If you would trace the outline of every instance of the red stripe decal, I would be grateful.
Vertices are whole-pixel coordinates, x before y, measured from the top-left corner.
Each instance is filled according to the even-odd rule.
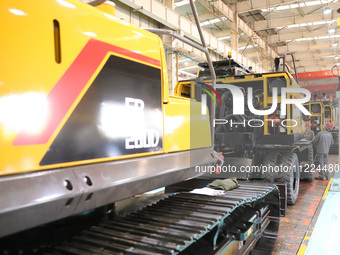
[[[50,108],[50,118],[44,129],[39,134],[34,135],[23,132],[19,133],[13,142],[13,146],[22,145],[30,145],[43,144],[47,143],[69,110],[99,66],[108,52],[113,52],[138,60],[160,67],[160,61],[113,45],[93,39],[90,39],[71,65],[50,92],[47,97]]]

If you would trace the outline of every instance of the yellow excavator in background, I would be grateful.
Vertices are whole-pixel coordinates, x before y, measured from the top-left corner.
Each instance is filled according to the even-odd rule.
[[[325,125],[328,131],[332,132],[334,142],[330,148],[330,154],[339,154],[339,138],[337,126],[338,126],[337,118],[336,113],[336,102],[333,101],[333,96],[329,99],[326,98],[326,93],[322,93],[320,90],[316,90],[316,91],[312,93],[312,98],[310,102],[303,105],[311,114],[310,116],[303,116],[304,120],[309,123],[312,131],[316,134],[324,129]]]
[[[287,109],[282,108],[284,96],[290,99],[302,99],[306,96],[301,93],[291,93],[283,94],[284,89],[294,88],[299,89],[298,83],[286,68],[286,57],[291,55],[296,73],[295,62],[293,54],[287,53],[275,60],[275,72],[263,73],[254,73],[250,70],[231,58],[224,60],[212,62],[217,76],[216,84],[217,92],[222,102],[216,106],[215,141],[215,150],[223,153],[225,160],[224,168],[235,168],[235,171],[229,171],[218,173],[214,178],[225,178],[233,176],[246,180],[257,179],[273,182],[286,183],[287,187],[287,204],[295,204],[298,197],[300,179],[313,180],[313,147],[310,141],[303,141],[305,130],[305,123],[301,109],[293,104],[283,106]],[[198,74],[200,82],[193,84],[189,81],[179,81],[174,92],[179,96],[195,98],[200,100],[205,83],[212,82],[207,63],[202,63],[198,65],[203,68]],[[261,115],[253,113],[259,110],[265,111],[271,108],[276,97],[274,90],[277,90],[277,102],[271,114]],[[235,110],[242,107],[245,111],[239,114],[234,114]],[[281,168],[274,171],[263,171],[263,166],[269,169]],[[288,171],[281,170],[286,166],[290,166]],[[250,88],[252,95],[246,95]],[[248,97],[253,98],[250,105]],[[234,106],[236,101],[238,101],[238,107]],[[238,96],[235,91],[241,90]],[[284,70],[279,70],[282,64]],[[200,87],[192,90],[193,86]],[[254,110],[248,106],[253,105]]]

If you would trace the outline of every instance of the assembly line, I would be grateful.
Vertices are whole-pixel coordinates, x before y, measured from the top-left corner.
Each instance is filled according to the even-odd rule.
[[[0,3],[0,47],[0,160],[0,255],[46,254],[51,255],[114,254],[166,254],[197,255],[338,254],[340,233],[339,213],[340,193],[339,141],[340,101],[340,63],[328,57],[329,46],[317,46],[320,39],[326,41],[339,60],[338,43],[340,20],[340,3],[336,0],[266,2],[249,0],[47,0],[36,2],[6,0]],[[314,62],[317,55],[325,56],[326,60]],[[330,35],[324,36],[325,25]]]

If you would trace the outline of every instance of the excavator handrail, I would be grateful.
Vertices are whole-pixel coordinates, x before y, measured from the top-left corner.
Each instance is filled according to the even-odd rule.
[[[156,34],[163,34],[171,36],[197,49],[205,53],[210,72],[211,76],[212,84],[212,88],[216,89],[216,74],[210,56],[203,34],[200,24],[196,8],[194,2],[194,0],[190,0],[190,3],[195,20],[202,44],[202,46],[183,37],[177,34],[175,31],[171,30],[152,28],[143,28],[143,29]],[[214,144],[214,137],[215,139],[214,130],[214,125],[215,109],[214,100],[212,100],[210,114],[211,133],[211,137],[212,147]]]
[[[286,55],[290,55],[292,58],[293,65],[294,69],[296,82],[298,83],[298,76],[295,63],[295,59],[293,54],[289,52],[285,52],[287,53],[284,53],[282,59],[283,57],[283,71],[285,71],[286,67]]]

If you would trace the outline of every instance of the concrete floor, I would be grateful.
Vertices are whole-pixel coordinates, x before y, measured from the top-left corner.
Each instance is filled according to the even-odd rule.
[[[281,219],[279,234],[278,239],[273,252],[272,255],[282,254],[283,255],[288,255],[297,254],[301,245],[304,241],[305,235],[309,236],[315,224],[319,212],[321,208],[318,207],[324,192],[329,181],[315,180],[312,182],[300,182],[300,191],[298,200],[295,205],[288,207],[286,217]],[[329,155],[329,164],[336,164],[339,155]],[[317,172],[313,174],[317,177]],[[331,178],[333,174],[331,173]]]

